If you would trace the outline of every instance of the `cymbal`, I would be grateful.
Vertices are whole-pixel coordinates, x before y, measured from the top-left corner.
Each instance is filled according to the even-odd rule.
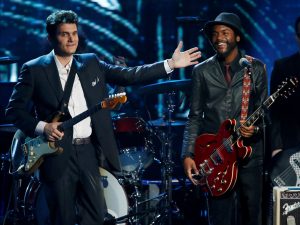
[[[0,124],[0,131],[6,132],[10,132],[13,133],[17,131],[17,128],[12,124]]]
[[[10,56],[3,56],[5,57],[0,57],[0,64],[4,65],[8,64],[12,64],[18,62],[19,58]]]
[[[137,91],[141,94],[146,94],[144,95],[152,94],[167,93],[175,91],[188,91],[191,85],[191,80],[189,79],[185,79],[183,80],[170,80],[152,84],[142,87]]]
[[[148,121],[149,124],[156,127],[167,127],[169,125],[169,121],[163,119],[163,118],[159,118],[161,119],[153,120]],[[185,123],[187,122],[178,120],[177,121],[171,120],[173,121],[170,121],[171,126],[185,126]]]

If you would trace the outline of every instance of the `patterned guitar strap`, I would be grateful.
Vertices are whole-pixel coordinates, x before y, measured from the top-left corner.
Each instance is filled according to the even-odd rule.
[[[251,86],[251,82],[252,68],[245,67],[244,69],[243,84],[242,94],[241,113],[241,120],[242,120],[246,121],[248,113],[249,103],[250,94]],[[248,61],[252,64],[253,58],[254,57],[249,56],[245,56]]]

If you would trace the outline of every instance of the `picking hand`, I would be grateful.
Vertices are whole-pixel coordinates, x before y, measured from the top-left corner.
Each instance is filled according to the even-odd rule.
[[[61,123],[62,122],[51,122],[53,123],[48,123],[46,124],[44,129],[44,133],[46,137],[49,141],[54,141],[61,140],[64,134],[64,133],[59,131],[57,128]]]
[[[186,175],[194,185],[198,185],[200,183],[195,179],[193,177],[192,170],[197,176],[199,173],[196,167],[195,161],[191,158],[188,157],[184,159],[183,163],[184,171]]]
[[[168,60],[168,63],[171,69],[178,68],[183,68],[188,66],[197,64],[198,63],[197,58],[198,60],[201,56],[201,52],[197,50],[199,49],[196,47],[192,48],[182,52],[181,51],[183,44],[183,43],[184,42],[180,41],[172,56],[172,58]]]

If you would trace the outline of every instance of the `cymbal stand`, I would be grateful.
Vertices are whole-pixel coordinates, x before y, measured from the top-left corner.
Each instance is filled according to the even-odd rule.
[[[140,197],[141,199],[141,193],[139,189],[139,186],[141,186],[141,182],[139,174],[143,171],[143,163],[140,163],[139,167],[136,174],[133,177],[133,182],[132,182],[134,189],[134,191],[130,197],[134,199],[134,205],[133,207],[134,211],[134,215],[132,219],[133,221],[129,224],[136,225],[140,225],[139,210],[139,206],[138,208],[139,202]]]
[[[167,223],[165,224],[171,225],[172,223],[172,208],[171,210],[172,202],[172,182],[173,164],[174,164],[172,160],[172,128],[171,124],[172,120],[172,114],[174,110],[175,105],[173,104],[173,100],[172,96],[176,93],[172,92],[168,92],[167,107],[167,133],[163,135],[166,137],[162,140],[166,140],[165,141],[162,146],[162,154],[161,156],[163,160],[162,169],[162,189],[164,193],[165,193],[167,197],[165,203],[165,207],[167,211]]]

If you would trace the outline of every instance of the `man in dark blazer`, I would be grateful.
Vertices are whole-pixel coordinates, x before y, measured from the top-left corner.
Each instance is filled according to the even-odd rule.
[[[106,83],[111,83],[124,86],[140,82],[144,82],[166,77],[168,72],[176,68],[184,67],[196,64],[200,54],[196,47],[181,53],[182,41],[178,46],[171,59],[149,65],[127,68],[110,65],[101,61],[93,54],[74,54],[78,46],[79,41],[77,28],[78,18],[75,12],[62,10],[51,14],[47,19],[46,26],[49,40],[53,47],[53,51],[48,54],[29,61],[23,65],[19,78],[9,102],[6,113],[9,119],[28,136],[44,135],[49,142],[55,142],[63,148],[63,153],[46,157],[40,168],[40,174],[44,187],[51,224],[70,225],[78,224],[85,225],[99,225],[103,223],[104,211],[104,200],[99,171],[99,155],[103,154],[114,169],[120,170],[117,146],[114,137],[111,118],[109,110],[101,110],[81,121],[70,129],[62,131],[57,128],[61,122],[54,122],[48,118],[63,106],[64,106],[69,117],[74,117],[108,97]],[[75,71],[75,78],[69,101],[65,104],[61,103],[64,89],[68,75]],[[31,102],[34,107],[34,116],[26,109]]]
[[[300,91],[298,90],[287,99],[280,99],[274,103],[275,104],[271,107],[272,127],[271,132],[272,140],[271,142],[272,156],[276,155],[279,152],[283,149],[298,148],[300,152],[300,113],[298,105],[300,100]],[[300,15],[296,20],[294,25],[295,33],[295,38],[299,48],[297,52],[287,57],[282,58],[275,61],[274,64],[273,70],[271,75],[270,86],[271,93],[275,92],[278,87],[284,79],[290,76],[293,77],[297,77],[300,81]]]

